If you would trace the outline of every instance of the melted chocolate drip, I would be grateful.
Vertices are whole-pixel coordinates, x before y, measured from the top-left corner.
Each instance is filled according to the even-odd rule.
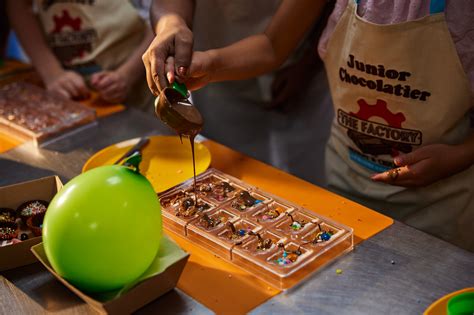
[[[165,88],[161,94],[155,109],[157,116],[165,123],[177,132],[181,136],[183,135],[191,137],[195,137],[203,127],[203,120],[201,115],[197,108],[191,104],[187,98],[177,91],[171,88]]]
[[[196,174],[194,139],[201,130],[203,125],[203,120],[201,115],[197,108],[190,103],[188,99],[179,92],[172,88],[165,88],[161,94],[155,110],[158,117],[177,132],[182,142],[182,136],[188,136],[190,141],[192,153],[194,184],[195,202],[197,205]]]

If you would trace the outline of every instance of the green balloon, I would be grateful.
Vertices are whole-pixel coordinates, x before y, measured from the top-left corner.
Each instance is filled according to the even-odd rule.
[[[151,264],[157,253],[162,234],[161,207],[157,196],[152,186],[145,177],[126,167],[115,165],[96,168],[74,178],[63,187],[50,203],[43,224],[43,241],[47,258],[56,272],[79,289],[86,292],[101,292],[119,289],[139,277]]]

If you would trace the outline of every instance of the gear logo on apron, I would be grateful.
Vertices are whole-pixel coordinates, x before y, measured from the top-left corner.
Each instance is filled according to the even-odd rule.
[[[366,100],[362,98],[357,101],[359,108],[358,112],[345,112],[341,109],[338,109],[337,118],[338,124],[347,130],[347,135],[357,147],[360,151],[350,148],[351,159],[375,171],[393,167],[392,159],[382,159],[377,156],[386,156],[394,157],[400,154],[400,152],[407,153],[411,152],[414,145],[419,146],[422,142],[422,133],[417,130],[406,129],[402,128],[402,124],[406,119],[405,115],[401,112],[395,113],[391,112],[387,106],[387,102],[378,98],[374,105],[368,104]]]
[[[92,43],[97,37],[97,32],[91,28],[82,29],[82,21],[80,17],[72,18],[68,10],[62,10],[62,15],[53,15],[54,23],[54,27],[48,36],[48,40],[49,44],[56,56],[66,64],[68,64],[76,58],[83,58],[88,53],[92,51]]]

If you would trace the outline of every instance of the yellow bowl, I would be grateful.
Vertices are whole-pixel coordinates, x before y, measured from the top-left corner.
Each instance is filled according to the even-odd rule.
[[[140,165],[140,171],[152,184],[156,192],[162,192],[192,177],[193,176],[192,155],[190,144],[188,138],[183,138],[183,144],[177,136],[151,136],[149,144],[142,150],[142,161]],[[104,165],[111,165],[139,141],[139,137],[109,146],[93,155],[83,166],[82,172]],[[195,143],[196,171],[196,175],[202,173],[209,167],[211,160],[211,155],[206,146],[201,143]]]
[[[453,297],[463,293],[470,292],[474,292],[474,287],[469,287],[471,288],[467,288],[457,291],[453,292],[442,297],[436,301],[427,308],[423,314],[426,315],[443,315],[447,314],[447,305],[449,300]]]

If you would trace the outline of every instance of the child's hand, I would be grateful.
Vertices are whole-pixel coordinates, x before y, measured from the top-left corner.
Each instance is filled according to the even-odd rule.
[[[411,187],[419,187],[426,186],[437,181],[455,174],[465,169],[470,166],[470,162],[461,146],[448,145],[442,144],[434,144],[422,147],[417,150],[410,153],[398,156],[394,159],[394,163],[400,167],[385,172],[376,174],[371,177],[372,180],[398,186]]]
[[[118,103],[122,102],[126,99],[128,92],[130,88],[130,85],[124,74],[117,70],[118,71],[103,71],[95,73],[91,76],[90,81],[91,86],[97,91],[102,99],[108,102],[113,103]]]
[[[47,90],[52,92],[63,96],[69,99],[83,99],[89,97],[90,93],[83,78],[80,75],[73,71],[63,70],[59,75],[53,76],[51,80],[46,80],[45,83]]]

